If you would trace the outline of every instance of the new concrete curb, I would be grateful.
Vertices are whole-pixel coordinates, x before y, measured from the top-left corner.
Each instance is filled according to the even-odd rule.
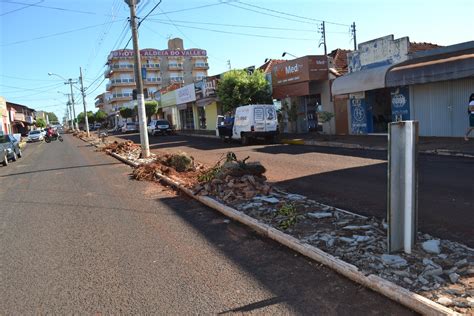
[[[192,198],[232,219],[246,225],[262,235],[270,238],[305,256],[323,264],[350,279],[375,291],[380,293],[397,302],[410,308],[415,311],[425,315],[460,315],[460,314],[448,308],[375,275],[366,275],[359,271],[357,267],[341,260],[313,246],[303,243],[299,240],[236,210],[217,201],[209,197],[194,195],[192,191],[185,187],[177,181],[169,178],[160,173],[156,172],[161,181],[183,192]],[[108,154],[125,163],[134,167],[139,165],[109,151]]]
[[[300,139],[281,139],[280,142],[282,144],[295,145],[302,145],[315,146],[336,148],[357,149],[364,150],[381,151],[385,151],[388,149],[386,147],[378,146],[365,146],[357,144],[337,142],[325,141],[308,140]],[[474,155],[460,152],[452,152],[444,150],[424,150],[419,152],[423,154],[457,157],[470,158],[474,158]],[[206,135],[186,133],[178,133],[178,135],[185,136],[193,137],[212,138],[219,138],[214,135]]]

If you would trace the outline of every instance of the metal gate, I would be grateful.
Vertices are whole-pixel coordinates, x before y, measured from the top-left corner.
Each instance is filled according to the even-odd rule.
[[[418,120],[420,123],[420,136],[436,136],[459,137],[463,136],[468,126],[467,106],[470,94],[474,92],[474,78],[460,79],[461,80],[446,81],[412,86],[413,95],[412,106],[413,120]]]

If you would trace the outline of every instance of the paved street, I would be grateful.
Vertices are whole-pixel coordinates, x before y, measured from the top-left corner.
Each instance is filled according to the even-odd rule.
[[[247,312],[272,314],[367,315],[408,315],[413,313],[401,306],[342,277],[328,269],[308,260],[236,223],[228,223],[223,216],[185,197],[180,196],[155,183],[133,181],[129,179],[130,168],[110,157],[96,152],[84,142],[67,135],[64,142],[29,144],[22,159],[0,170],[0,311],[1,315],[22,314],[209,314],[237,312]],[[183,138],[167,138],[181,142]]]
[[[386,152],[291,145],[273,145],[267,146],[259,145],[243,147],[238,144],[226,144],[217,139],[178,136],[150,137],[151,150],[184,151],[194,156],[198,161],[211,165],[215,164],[216,160],[228,151],[233,151],[241,158],[248,156],[253,160],[258,160],[268,169],[266,174],[270,181],[277,183],[291,192],[303,194],[319,201],[369,216],[386,217],[387,173]],[[471,230],[474,225],[474,207],[473,183],[474,175],[474,159],[467,158],[420,155],[419,160],[419,229],[426,233],[461,242],[474,248],[474,235]],[[139,143],[138,133],[119,136]]]

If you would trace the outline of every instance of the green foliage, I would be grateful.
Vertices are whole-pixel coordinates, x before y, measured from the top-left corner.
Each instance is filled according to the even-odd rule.
[[[45,128],[46,126],[46,121],[42,118],[38,118],[36,119],[36,123],[35,125],[40,128]]]
[[[130,118],[134,116],[134,110],[129,108],[123,107],[119,110],[121,116],[126,119]]]
[[[56,115],[54,114],[56,113],[50,112],[46,112],[46,114],[48,117],[50,123],[56,122],[60,122],[59,121]]]
[[[217,94],[223,106],[224,112],[233,111],[236,107],[247,104],[271,104],[272,102],[270,87],[262,71],[258,70],[249,75],[245,70],[232,70],[226,73],[225,73],[217,88]]]
[[[77,117],[78,122],[82,124],[85,124],[85,119],[84,112],[81,112]],[[89,124],[93,122],[94,120],[94,113],[91,111],[87,111],[87,116]]]
[[[320,111],[322,112],[318,112],[318,121],[324,123],[328,122],[335,116],[334,113],[329,112],[325,111]]]
[[[157,113],[158,109],[158,102],[156,101],[146,101],[145,104],[145,110],[147,118],[152,118],[150,117]]]
[[[107,113],[104,111],[99,109],[95,114],[94,117],[96,122],[100,123],[104,122],[107,118]]]
[[[278,215],[286,217],[284,219],[279,222],[278,227],[285,230],[294,225],[297,223],[297,212],[296,207],[294,204],[290,203],[285,203],[277,212]]]

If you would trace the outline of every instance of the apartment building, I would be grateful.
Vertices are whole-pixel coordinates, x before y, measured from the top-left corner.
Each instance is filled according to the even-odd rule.
[[[207,76],[207,72],[209,68],[207,60],[207,51],[198,48],[184,49],[183,40],[179,38],[175,38],[168,41],[168,48],[164,50],[149,48],[140,50],[142,66],[142,71],[145,99],[153,99],[159,90],[173,84],[178,84],[182,86],[201,80]],[[133,91],[136,87],[134,72],[134,51],[130,49],[112,51],[108,57],[107,64],[107,68],[104,74],[109,80],[106,86],[107,93],[99,94],[96,107],[109,103],[111,111],[116,111],[122,107],[132,105],[131,101],[133,95]]]

